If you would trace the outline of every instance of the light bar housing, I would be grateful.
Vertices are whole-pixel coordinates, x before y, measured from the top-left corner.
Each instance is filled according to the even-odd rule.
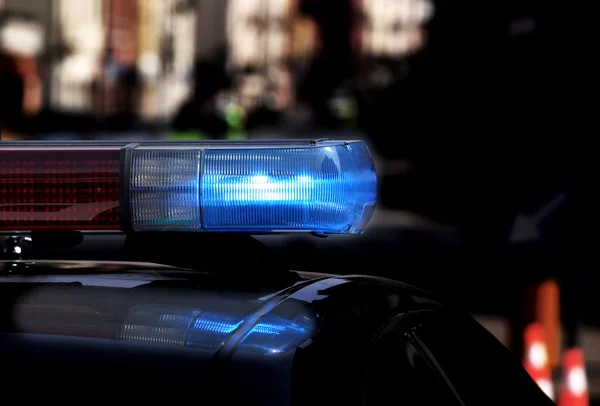
[[[375,207],[377,192],[377,181],[373,160],[363,141],[293,141],[200,142],[148,142],[131,144],[6,142],[0,143],[0,231],[24,231],[44,229],[99,230],[123,230],[127,232],[191,231],[196,232],[233,232],[250,234],[280,232],[308,232],[328,234],[359,234],[364,231]]]

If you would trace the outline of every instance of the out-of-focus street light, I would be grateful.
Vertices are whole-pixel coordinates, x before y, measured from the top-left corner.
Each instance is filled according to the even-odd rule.
[[[363,32],[363,51],[367,54],[377,56],[399,57],[411,54],[422,48],[425,42],[424,25],[432,18],[434,11],[433,3],[429,0],[363,0],[362,7],[366,22]]]
[[[41,54],[44,44],[44,33],[42,27],[34,17],[27,14],[15,13],[5,13],[0,16],[0,53],[14,62],[16,73],[22,82],[23,89],[21,114],[34,115],[38,113],[42,105],[43,93],[37,57]]]
[[[39,55],[42,49],[44,42],[42,29],[37,22],[22,18],[17,17],[13,18],[9,16],[0,26],[0,50],[5,53],[27,57],[35,57]]]

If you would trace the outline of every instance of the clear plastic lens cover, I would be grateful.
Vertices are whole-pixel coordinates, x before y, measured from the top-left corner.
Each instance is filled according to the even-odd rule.
[[[199,168],[201,152],[197,150],[173,149],[140,149],[133,151],[131,163],[130,192],[131,219],[134,230],[201,230],[199,204]]]
[[[227,231],[252,232],[294,231],[359,234],[363,232],[375,206],[377,191],[377,182],[373,161],[365,144],[361,142],[330,142],[311,146],[282,147],[246,146],[207,148],[194,150],[176,149],[135,149],[132,158],[130,193],[132,222],[134,230],[171,230],[184,229],[219,232]]]

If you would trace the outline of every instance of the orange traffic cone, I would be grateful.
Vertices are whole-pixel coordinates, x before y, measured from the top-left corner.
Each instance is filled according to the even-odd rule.
[[[554,401],[554,389],[549,361],[547,345],[545,339],[545,334],[543,326],[538,323],[531,323],[525,330],[525,358],[524,365],[526,370],[546,395]]]
[[[565,351],[563,355],[563,381],[560,390],[558,406],[589,406],[589,394],[587,378],[585,368],[583,351],[578,348],[573,348]]]

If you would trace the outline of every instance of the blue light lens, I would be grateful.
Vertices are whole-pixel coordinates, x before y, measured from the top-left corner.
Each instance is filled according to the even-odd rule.
[[[201,203],[203,218],[203,228],[208,231],[253,231],[258,232],[281,231],[302,231],[361,234],[372,214],[376,199],[376,175],[371,157],[364,143],[354,142],[348,144],[302,148],[236,149],[209,149],[204,152],[202,167],[201,190]]]
[[[131,217],[133,230],[189,230],[193,231],[262,233],[277,231],[360,234],[364,231],[374,209],[377,192],[377,183],[373,160],[364,142],[322,142],[314,145],[283,147],[247,144],[228,147],[205,146],[190,150],[184,147],[156,148],[135,148],[132,153],[130,187]]]

